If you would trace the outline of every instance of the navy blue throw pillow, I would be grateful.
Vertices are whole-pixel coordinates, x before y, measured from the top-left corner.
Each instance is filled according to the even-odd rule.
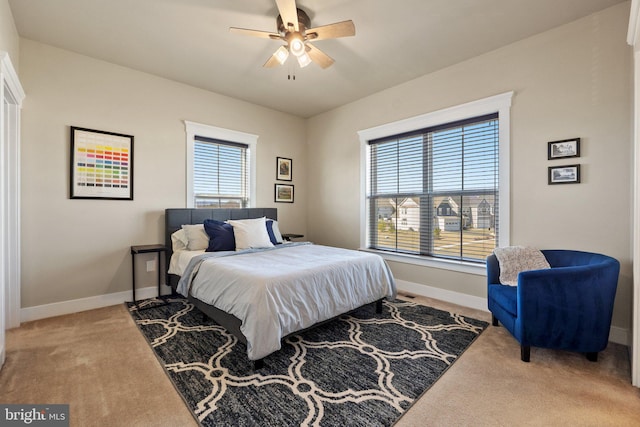
[[[205,231],[209,237],[209,245],[206,250],[207,252],[226,251],[235,251],[236,247],[235,242],[235,238],[233,228],[230,224],[216,220],[206,219],[204,222],[204,227]]]
[[[276,239],[275,235],[273,231],[273,220],[267,220],[266,223],[267,232],[270,240],[273,245],[277,245],[280,244]]]

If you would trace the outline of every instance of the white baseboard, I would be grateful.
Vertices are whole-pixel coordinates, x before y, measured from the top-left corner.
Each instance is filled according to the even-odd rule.
[[[478,297],[453,291],[396,279],[396,284],[399,291],[436,299],[447,302],[483,311],[488,312],[487,303],[486,298]]]
[[[488,311],[486,298],[473,296],[448,290],[396,279],[396,283],[398,290],[455,304],[483,311]],[[609,341],[627,346],[630,346],[631,341],[628,329],[612,326],[610,329]]]
[[[619,327],[613,326],[610,328],[609,341],[627,346],[631,346],[630,331],[627,329],[621,328]]]
[[[115,293],[31,307],[22,308],[20,312],[21,322],[25,322],[62,315],[120,304],[132,300],[131,290]],[[406,292],[447,302],[483,311],[488,311],[486,298],[474,296],[453,291],[396,279],[396,284],[399,291]],[[610,341],[624,345],[629,346],[631,342],[628,329],[612,326],[610,332]],[[137,299],[143,299],[157,296],[157,286],[136,289]],[[168,287],[163,286],[163,293],[169,291]]]
[[[73,313],[105,307],[125,303],[123,302],[132,300],[132,295],[131,291],[124,291],[115,293],[90,297],[67,301],[24,308],[20,309],[20,318],[21,322],[25,322]],[[136,288],[136,299],[144,299],[157,296],[157,286],[150,286],[152,287]],[[164,287],[163,293],[169,291],[169,287]]]

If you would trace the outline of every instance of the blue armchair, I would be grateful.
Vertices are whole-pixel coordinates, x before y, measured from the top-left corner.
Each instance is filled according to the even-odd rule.
[[[521,346],[521,361],[530,362],[530,346],[566,350],[585,353],[589,361],[597,361],[597,354],[607,347],[620,265],[616,259],[600,254],[568,250],[541,250],[552,268],[519,272],[517,287],[500,284],[500,267],[495,254],[487,257],[488,306],[494,326],[498,326],[498,321],[514,336]]]

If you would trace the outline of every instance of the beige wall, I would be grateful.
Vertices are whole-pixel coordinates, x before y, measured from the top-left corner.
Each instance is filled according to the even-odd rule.
[[[305,121],[292,116],[28,40],[21,39],[21,82],[27,94],[22,115],[22,308],[131,290],[131,272],[130,245],[163,243],[164,208],[185,206],[185,120],[259,135],[257,150],[257,207],[278,207],[282,232],[306,233],[306,168]],[[134,201],[85,200],[69,200],[69,125],[134,135]],[[294,163],[295,204],[273,203],[276,156],[292,158]],[[155,278],[154,272],[143,277],[139,286],[153,286]]]
[[[628,2],[583,19],[379,93],[310,119],[308,125],[308,157],[315,159],[309,165],[309,236],[318,243],[355,248],[359,247],[360,211],[360,184],[359,143],[357,131],[509,91],[514,91],[511,125],[511,243],[546,248],[563,248],[600,252],[616,257],[622,264],[613,324],[629,329],[631,306],[631,152],[631,49],[625,42],[629,11]],[[395,276],[399,279],[486,298],[485,277],[390,262]],[[567,163],[581,163],[582,183],[578,185],[547,186],[547,167],[566,163],[547,160],[547,141],[582,137],[581,157]]]
[[[19,71],[19,37],[17,32],[8,0],[0,0],[0,51],[4,51],[8,52],[13,66],[17,73]]]
[[[623,262],[613,325],[628,329],[631,305],[631,52],[625,41],[629,3],[619,5],[584,19],[371,96],[306,121],[288,115],[27,40],[18,39],[6,0],[0,0],[0,49],[9,51],[27,94],[23,110],[22,143],[22,307],[28,307],[129,290],[131,281],[130,245],[161,242],[164,208],[185,206],[185,147],[183,119],[260,135],[258,146],[258,206],[278,206],[283,232],[301,232],[317,243],[353,248],[359,247],[360,165],[357,131],[508,91],[514,91],[511,128],[511,243],[548,248],[564,248],[596,251],[611,255]],[[70,200],[68,196],[69,164],[69,129],[72,125],[135,135],[135,201]],[[486,296],[485,277],[396,263],[390,263],[398,279],[481,297]],[[563,162],[546,160],[546,141],[582,137],[582,185],[547,186],[546,167]],[[296,204],[273,204],[275,156],[294,158]],[[155,276],[147,273],[141,286],[152,286]]]

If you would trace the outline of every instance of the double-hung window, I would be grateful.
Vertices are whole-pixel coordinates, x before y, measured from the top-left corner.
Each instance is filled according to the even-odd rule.
[[[231,208],[244,208],[249,206],[249,145],[196,136],[194,144],[193,186],[195,207],[218,208],[226,207]]]
[[[255,199],[255,148],[257,141],[257,136],[190,122],[186,122],[187,130],[187,206],[199,208],[241,208],[250,207]]]
[[[360,132],[363,148],[363,162],[366,167],[364,179],[362,247],[398,256],[468,263],[483,263],[496,246],[508,241],[508,215],[500,213],[508,209],[508,112],[511,93]]]

